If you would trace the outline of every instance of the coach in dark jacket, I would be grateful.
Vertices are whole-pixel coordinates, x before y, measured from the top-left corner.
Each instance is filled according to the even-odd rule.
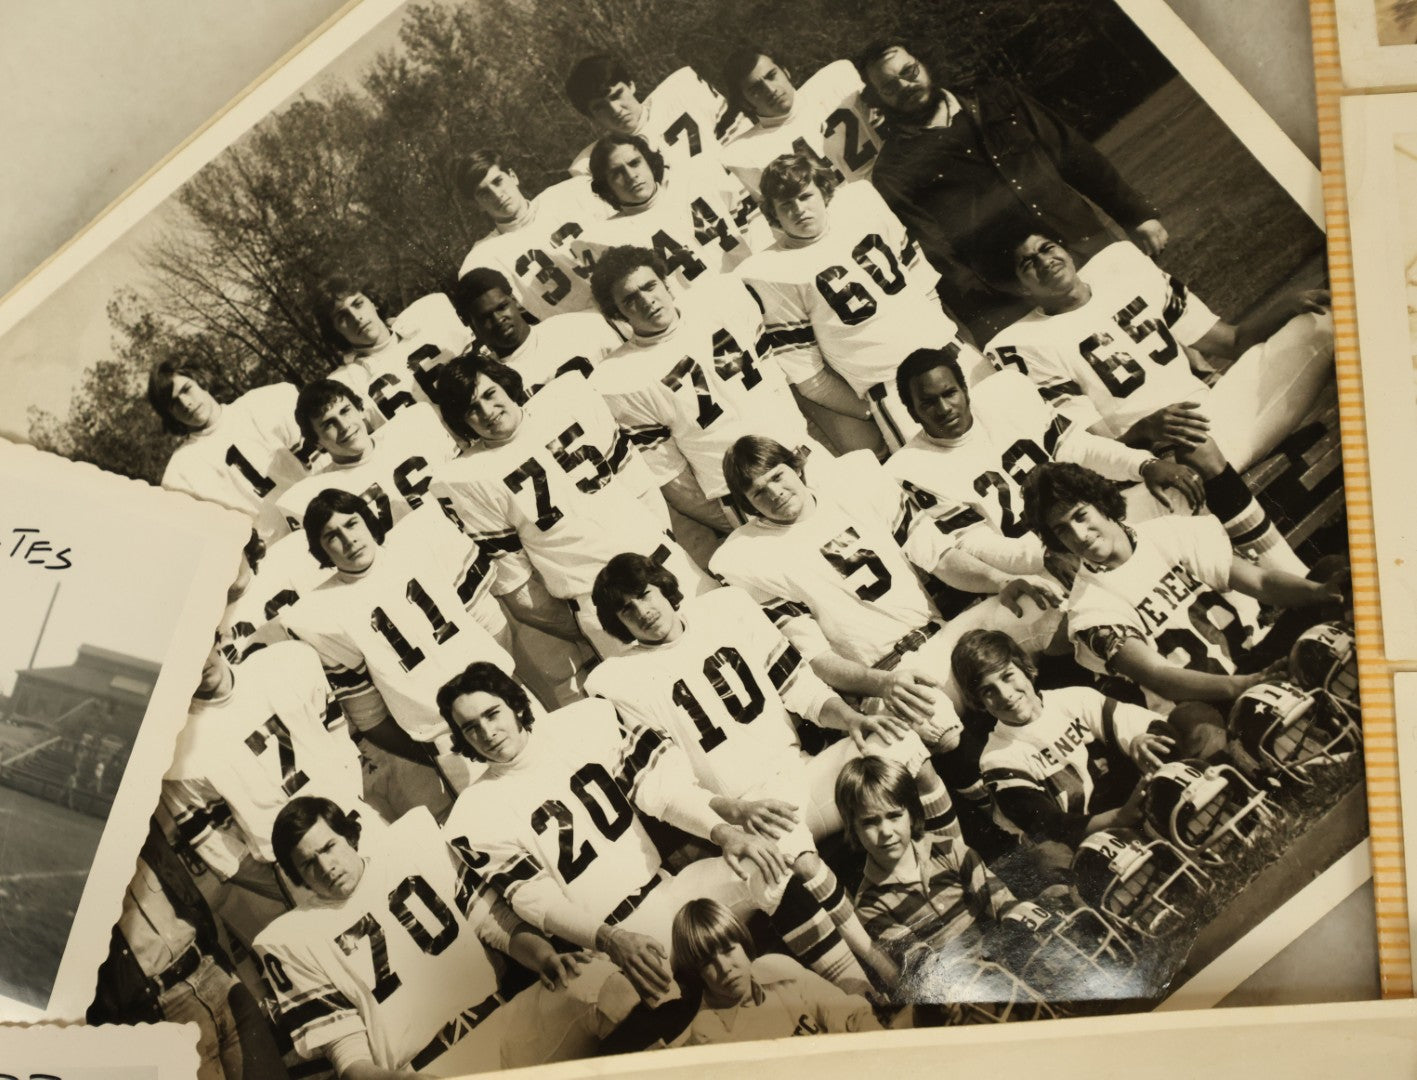
[[[872,177],[881,194],[916,236],[930,261],[941,273],[940,296],[980,343],[1029,310],[1018,298],[996,291],[975,267],[993,227],[1029,215],[1087,256],[1114,240],[1088,199],[1129,232],[1144,252],[1155,257],[1166,245],[1167,235],[1155,208],[1136,193],[1088,140],[1011,84],[992,80],[955,93],[935,84],[927,68],[899,41],[881,41],[868,46],[855,61],[866,87],[865,98],[884,113],[886,139]]]

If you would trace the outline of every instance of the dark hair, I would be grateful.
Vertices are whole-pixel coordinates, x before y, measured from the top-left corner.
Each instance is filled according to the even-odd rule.
[[[473,761],[483,761],[452,716],[452,708],[458,698],[482,691],[502,699],[512,710],[520,727],[524,730],[531,730],[534,720],[530,697],[523,687],[500,667],[487,661],[477,661],[470,664],[460,673],[444,684],[437,692],[436,703],[440,715],[449,726],[453,750]]]
[[[258,569],[260,562],[266,557],[268,546],[265,540],[254,527],[243,549],[243,557],[253,573]]]
[[[316,495],[307,505],[303,518],[303,526],[310,552],[320,566],[328,568],[334,565],[320,541],[321,532],[335,515],[358,513],[364,520],[376,542],[382,545],[385,535],[385,530],[370,505],[358,495],[335,488],[327,488]]]
[[[315,427],[316,420],[325,412],[340,401],[348,401],[362,414],[366,405],[355,391],[340,381],[328,378],[323,378],[310,383],[303,387],[298,395],[295,407],[295,415],[299,428],[307,443],[318,444],[318,437]]]
[[[615,301],[613,290],[626,276],[638,269],[648,267],[663,281],[668,281],[671,271],[661,256],[650,248],[625,245],[620,245],[607,250],[597,258],[591,279],[591,289],[594,300],[607,320],[624,318]]]
[[[591,105],[597,100],[608,96],[610,89],[619,83],[632,84],[636,81],[625,64],[619,57],[606,53],[597,53],[581,58],[573,67],[564,84],[565,93],[573,107],[583,115],[589,116]]]
[[[701,972],[712,958],[736,945],[741,946],[750,960],[757,955],[749,931],[727,905],[709,897],[700,897],[684,903],[673,919],[671,933],[671,966],[676,977],[691,988],[703,988]]]
[[[608,133],[597,140],[591,152],[588,164],[591,180],[591,189],[594,194],[617,210],[621,209],[621,204],[614,194],[608,181],[610,154],[620,146],[632,146],[639,151],[649,166],[653,177],[657,185],[663,181],[665,170],[665,158],[641,136],[616,133]]]
[[[598,573],[593,584],[592,599],[598,619],[605,631],[622,642],[631,643],[637,639],[624,625],[618,611],[628,600],[640,596],[649,585],[657,586],[674,609],[678,609],[683,599],[683,593],[674,574],[652,558],[636,553],[622,553],[613,557]]]
[[[474,302],[487,293],[499,289],[511,296],[515,296],[512,287],[506,276],[495,268],[487,267],[476,267],[459,279],[451,292],[451,302],[458,316],[463,323],[471,327],[472,323],[471,313]]]
[[[919,419],[913,400],[912,381],[918,377],[937,368],[943,367],[950,371],[967,398],[970,391],[958,360],[958,347],[948,346],[944,348],[921,347],[916,349],[906,356],[897,369],[895,382],[897,393],[911,418],[918,423]]]
[[[1065,554],[1067,550],[1046,523],[1047,515],[1059,505],[1072,506],[1081,503],[1091,504],[1107,517],[1119,523],[1125,519],[1126,506],[1120,485],[1087,468],[1070,463],[1048,462],[1035,467],[1023,484],[1023,519],[1026,525],[1039,536],[1047,549]]]
[[[950,663],[953,676],[967,708],[988,712],[978,694],[979,683],[986,677],[1003,670],[1012,663],[1025,673],[1031,684],[1036,684],[1037,668],[1025,651],[1008,633],[996,630],[976,629],[967,632],[958,640],[952,651]]]
[[[920,839],[924,834],[925,815],[915,779],[902,763],[868,754],[848,761],[842,767],[835,782],[834,801],[843,821],[845,835],[848,845],[859,850],[860,845],[855,832],[856,819],[869,803],[880,803],[898,806],[906,810],[911,820],[911,834],[914,839]]]
[[[863,101],[884,111],[890,109],[881,99],[871,84],[868,73],[870,68],[886,56],[890,51],[900,49],[920,61],[919,56],[911,49],[915,47],[898,37],[873,39],[853,57],[852,61],[864,86],[861,95]]]
[[[753,70],[760,59],[774,60],[770,53],[755,45],[741,45],[733,50],[725,60],[720,69],[720,77],[725,89],[725,96],[731,107],[751,118],[756,115],[742,93],[742,83]]]
[[[350,277],[340,274],[335,274],[326,278],[320,285],[316,294],[315,312],[317,324],[327,344],[338,354],[343,354],[351,348],[351,344],[335,326],[333,317],[335,307],[340,301],[355,295],[363,295],[370,301],[379,317],[383,318],[384,305],[369,288],[363,287]]]
[[[757,477],[781,464],[788,464],[803,478],[806,458],[802,451],[790,449],[774,439],[765,436],[749,435],[738,438],[724,454],[723,471],[732,505],[744,518],[749,520],[760,515],[748,500],[746,492]]]
[[[981,276],[991,285],[1000,290],[1018,294],[1020,290],[1015,253],[1022,244],[1035,235],[1068,249],[1068,244],[1054,228],[1038,220],[1020,215],[1013,215],[997,223],[968,246],[973,250],[967,251]]]
[[[271,841],[277,863],[290,879],[299,886],[305,884],[295,860],[295,850],[307,832],[323,819],[334,833],[344,838],[357,850],[362,827],[356,815],[345,811],[336,803],[324,797],[300,796],[289,801],[277,814],[272,827]]]
[[[772,226],[782,228],[775,207],[776,200],[796,196],[814,183],[821,192],[824,200],[829,203],[837,185],[837,178],[831,166],[816,160],[807,154],[798,152],[779,156],[766,166],[760,177],[761,207],[764,215]]]
[[[476,443],[481,438],[465,419],[476,396],[477,379],[486,378],[499,385],[516,404],[524,405],[529,398],[522,376],[512,368],[486,355],[474,352],[463,355],[445,364],[437,379],[434,396],[445,425],[457,436],[470,443]]]
[[[508,171],[501,154],[495,150],[477,149],[456,161],[454,167],[454,181],[455,189],[465,200],[474,201],[479,186],[493,168]]]
[[[202,369],[194,363],[170,357],[158,363],[150,372],[147,390],[147,400],[159,416],[164,432],[174,435],[184,435],[194,430],[176,418],[172,411],[173,383],[179,376],[191,379],[204,389]]]

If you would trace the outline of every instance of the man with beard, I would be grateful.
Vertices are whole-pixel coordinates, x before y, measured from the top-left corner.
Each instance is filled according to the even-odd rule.
[[[973,265],[975,244],[1000,218],[1025,213],[1089,254],[1112,240],[1093,203],[1129,232],[1145,253],[1154,257],[1165,248],[1168,236],[1156,209],[1129,186],[1110,162],[1077,131],[1007,82],[985,80],[968,90],[950,91],[937,83],[928,68],[900,40],[881,40],[866,47],[855,60],[866,87],[863,98],[885,114],[885,143],[872,176],[875,184],[942,274],[941,293],[951,310],[970,315],[969,329],[980,342],[1025,311],[1016,301],[992,289]]]

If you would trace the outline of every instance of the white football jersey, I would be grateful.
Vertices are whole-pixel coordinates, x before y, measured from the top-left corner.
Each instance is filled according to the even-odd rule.
[[[393,334],[383,345],[371,350],[354,350],[346,353],[344,366],[331,373],[330,377],[345,384],[370,403],[374,420],[381,422],[418,403],[429,403],[433,398],[437,377],[446,362],[466,351],[472,345],[472,334],[460,320],[446,294],[434,293],[415,300],[388,324]]]
[[[457,447],[442,425],[435,408],[422,402],[398,413],[372,434],[373,446],[362,461],[348,463],[332,462],[323,470],[291,486],[275,502],[293,532],[300,532],[306,507],[315,496],[331,488],[359,495],[367,502],[386,531],[426,500],[433,470],[440,464],[457,455]]]
[[[594,307],[589,287],[590,266],[573,251],[571,244],[591,223],[605,219],[612,212],[609,205],[592,193],[587,177],[574,177],[548,187],[530,200],[527,212],[517,221],[501,223],[474,244],[458,271],[460,279],[479,266],[498,270],[507,278],[520,305],[539,321],[556,314],[579,311]]]
[[[288,633],[312,646],[321,657],[337,696],[343,702],[375,688],[395,721],[414,739],[427,742],[448,731],[434,704],[439,687],[474,661],[490,661],[510,673],[514,663],[478,617],[485,603],[501,613],[490,593],[491,559],[434,505],[425,505],[389,530],[372,566],[358,576],[339,572],[278,616]]]
[[[665,155],[666,163],[677,164],[702,155],[716,157],[721,151],[721,146],[747,127],[746,118],[739,116],[730,117],[727,101],[691,68],[683,67],[673,72],[641,99],[643,108],[638,129],[631,133],[642,136],[652,148]],[[589,159],[595,143],[583,147],[568,168],[573,175],[589,176]]]
[[[672,280],[684,288],[706,273],[725,273],[739,265],[753,251],[771,244],[771,232],[744,188],[712,159],[698,159],[667,169],[657,191],[645,204],[616,211],[613,216],[586,229],[574,245],[592,264],[607,248],[628,245],[650,248],[662,257],[673,273]]]
[[[1095,785],[1089,747],[1098,742],[1130,754],[1133,741],[1163,717],[1144,708],[1114,700],[1089,687],[1073,686],[1041,692],[1043,714],[1023,727],[997,723],[978,761],[983,781],[994,791],[1018,788],[1042,790],[1067,814],[1087,814]]]
[[[864,400],[877,385],[891,388],[900,362],[915,348],[955,346],[965,357],[962,364],[969,371],[974,349],[958,339],[957,328],[941,308],[935,292],[939,275],[924,258],[919,246],[870,183],[860,182],[840,186],[830,203],[827,229],[816,240],[804,242],[785,236],[744,263],[737,272],[762,298],[768,335],[790,380],[799,383],[820,371],[825,360]]]
[[[839,60],[825,65],[796,90],[791,112],[785,117],[758,120],[753,126],[722,149],[721,161],[757,199],[760,195],[760,177],[766,166],[779,156],[803,152],[832,166],[839,182],[870,179],[882,141],[871,109],[861,99],[863,83],[850,60]]]
[[[716,277],[706,280],[676,301],[681,318],[674,328],[652,338],[633,337],[597,367],[592,383],[636,445],[651,447],[670,439],[689,464],[705,494],[712,498],[727,494],[722,465],[724,454],[739,437],[750,434],[767,435],[793,448],[808,441],[806,423],[781,370],[764,345],[762,311],[755,296],[736,279]],[[673,479],[672,465],[656,468],[659,483]]]
[[[995,336],[986,348],[995,367],[1016,366],[1032,378],[1050,404],[1087,429],[1102,419],[1107,433],[1119,438],[1139,420],[1163,407],[1188,400],[1203,405],[1210,390],[1192,371],[1186,348],[1214,328],[1218,317],[1178,279],[1170,276],[1130,242],[1117,242],[1100,251],[1078,274],[1091,286],[1092,296],[1081,308],[1049,316],[1037,308]]]
[[[536,720],[524,750],[510,764],[493,763],[459,796],[443,829],[450,845],[526,921],[545,931],[547,912],[573,904],[587,938],[622,902],[654,881],[662,871],[660,857],[636,810],[685,825],[702,837],[723,820],[708,808],[709,794],[696,783],[683,751],[655,729],[621,725],[612,704],[594,697],[569,705]]]
[[[505,951],[517,921],[500,905],[490,911],[453,863],[431,814],[418,807],[375,836],[361,835],[359,847],[365,870],[353,893],[342,902],[314,900],[275,919],[255,940],[256,951],[274,995],[277,1014],[300,1056],[311,1059],[345,1036],[366,1034],[376,1066],[392,1070],[427,1063],[422,1054],[450,1023],[469,1028],[498,1008],[498,971],[486,949]]]
[[[740,586],[758,601],[808,661],[828,648],[869,667],[889,653],[902,636],[939,617],[916,575],[915,565],[933,569],[953,541],[927,521],[923,529],[908,497],[868,451],[856,451],[834,460],[815,453],[807,464],[806,479],[816,501],[793,525],[781,525],[756,517],[733,531],[710,560],[710,571],[729,583]]]
[[[223,406],[212,430],[187,436],[172,454],[161,479],[161,486],[235,509],[257,520],[270,512],[272,498],[308,473],[297,455],[305,442],[295,417],[296,387],[287,383],[276,383],[251,390]]]
[[[223,699],[194,699],[163,785],[163,795],[181,836],[223,877],[230,877],[237,867],[220,865],[205,845],[230,816],[252,856],[266,863],[274,862],[270,833],[277,814],[292,797],[314,795],[326,797],[351,810],[363,799],[360,756],[331,700],[319,658],[309,647],[289,641],[266,648],[232,669],[233,688]],[[218,849],[224,857],[229,849],[221,844]]]
[[[520,428],[509,443],[481,450],[444,466],[435,478],[432,491],[439,499],[447,498],[469,533],[495,558],[523,549],[553,596],[568,599],[588,595],[599,570],[615,555],[628,550],[648,554],[669,543],[662,524],[640,501],[638,496],[655,486],[646,466],[603,402],[580,375],[574,373],[552,380],[526,403]]]
[[[592,671],[586,682],[587,692],[610,700],[625,720],[665,732],[685,751],[701,785],[732,797],[752,790],[776,775],[800,766],[800,744],[792,713],[813,721],[833,694],[746,593],[730,586],[685,600],[680,610],[686,627],[676,641],[658,645],[635,645],[627,655],[609,658]]]
[[[228,605],[222,621],[222,632],[229,639],[228,658],[235,663],[260,647],[285,639],[284,632],[271,623],[283,609],[296,602],[302,594],[315,588],[334,572],[320,565],[310,553],[306,536],[300,532],[286,535],[269,544],[242,594]]]
[[[1233,674],[1236,653],[1254,642],[1258,627],[1259,604],[1251,597],[1229,590],[1234,550],[1220,522],[1213,516],[1184,517],[1168,515],[1131,525],[1136,538],[1134,552],[1123,566],[1099,571],[1084,564],[1077,576],[1065,606],[1069,636],[1075,642],[1078,660],[1093,671],[1105,672],[1117,651],[1130,639],[1141,640],[1177,666],[1210,673]],[[1148,690],[1148,706],[1161,709],[1167,702]]]
[[[1006,537],[1023,538],[1031,535],[1022,518],[1022,484],[1037,465],[1054,460],[1078,463],[1097,470],[1114,480],[1138,480],[1140,465],[1152,458],[1151,453],[1090,435],[1067,417],[1050,408],[1027,378],[1013,369],[988,376],[968,390],[973,423],[966,435],[954,440],[934,440],[921,431],[887,460],[886,467],[916,498],[917,504],[926,514],[936,515],[940,507],[969,506]],[[978,519],[968,515],[956,517],[951,527],[968,527]]]
[[[624,342],[615,328],[597,312],[568,312],[548,319],[529,328],[528,336],[516,350],[500,359],[502,363],[516,371],[522,377],[527,394],[533,394],[557,376],[570,372],[578,372],[588,378],[602,359]]]

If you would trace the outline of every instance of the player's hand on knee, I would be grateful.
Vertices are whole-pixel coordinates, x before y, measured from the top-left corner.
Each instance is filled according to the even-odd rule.
[[[1195,470],[1186,465],[1161,459],[1145,462],[1141,469],[1141,477],[1149,492],[1173,513],[1177,510],[1167,494],[1168,488],[1178,492],[1186,501],[1191,511],[1195,512],[1204,506],[1205,494],[1203,482]]]
[[[732,871],[741,879],[748,880],[753,869],[757,869],[770,887],[778,885],[790,871],[785,859],[771,841],[731,825],[725,825],[714,828],[711,838],[722,850],[724,859]]]
[[[882,691],[879,695],[897,716],[875,714],[868,717],[858,713],[866,723],[855,721],[850,728],[858,746],[864,748],[864,738],[874,730],[888,741],[902,737],[912,724],[924,722],[933,715],[937,694],[943,693],[943,685],[935,678],[921,671],[900,667],[886,675]]]
[[[547,990],[556,991],[563,990],[579,973],[581,968],[591,963],[592,955],[584,950],[570,953],[552,953],[543,959],[537,972],[540,981]]]
[[[868,741],[873,735],[888,743],[897,741],[911,731],[913,722],[922,722],[932,714],[932,708],[921,709],[915,698],[899,704],[891,697],[886,697],[887,701],[893,708],[907,716],[908,720],[889,713],[866,714],[854,711],[848,719],[848,731],[857,749],[863,753],[868,751]]]
[[[755,800],[740,799],[735,801],[734,816],[724,815],[726,819],[752,833],[772,839],[780,838],[793,828],[798,819],[798,806],[776,798]]]
[[[1153,258],[1163,252],[1169,241],[1169,233],[1158,219],[1150,219],[1137,225],[1133,231],[1133,236],[1137,245],[1144,253]]]
[[[1197,402],[1180,402],[1159,409],[1138,421],[1128,432],[1128,441],[1141,443],[1152,448],[1174,446],[1181,448],[1202,446],[1209,438],[1210,423]]]
[[[672,977],[666,952],[662,945],[652,938],[620,927],[610,927],[598,943],[609,957],[629,979],[643,999],[652,1001],[667,994],[672,984]]]
[[[1063,598],[1057,590],[1045,583],[1017,577],[1005,584],[998,594],[1000,601],[1014,616],[1022,618],[1024,613],[1021,601],[1026,598],[1034,601],[1040,609],[1046,610],[1058,607]]]
[[[1130,756],[1139,770],[1144,773],[1152,772],[1167,760],[1175,745],[1175,740],[1167,736],[1151,732],[1144,732],[1136,737],[1131,744]]]
[[[1319,314],[1324,314],[1332,309],[1332,300],[1330,292],[1324,288],[1300,291],[1294,298],[1294,314],[1312,313]]]

